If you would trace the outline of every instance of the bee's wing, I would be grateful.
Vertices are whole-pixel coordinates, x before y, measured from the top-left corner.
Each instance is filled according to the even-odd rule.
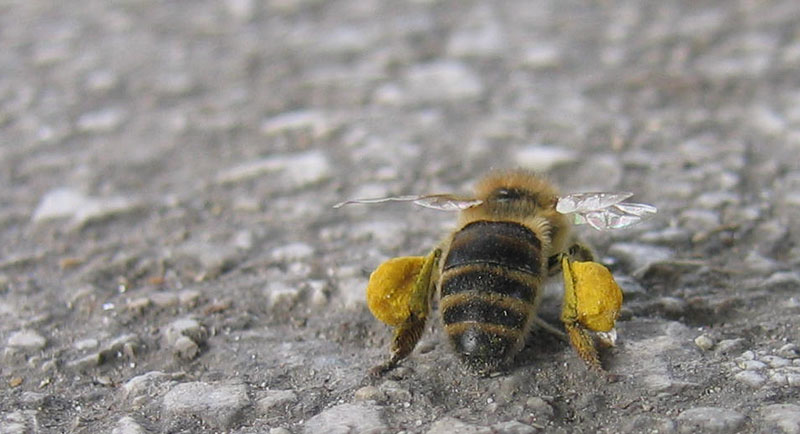
[[[607,192],[594,192],[590,193],[575,193],[560,197],[557,203],[556,210],[562,214],[575,213],[585,213],[605,209],[613,205],[621,202],[633,196],[632,192],[617,192],[613,193]]]
[[[619,193],[581,193],[568,195],[560,198],[557,204],[557,211],[565,214],[574,213],[574,224],[588,224],[598,230],[616,229],[623,228],[633,225],[656,213],[657,209],[653,206],[647,204],[622,202],[627,198],[632,197],[632,193],[623,192]]]
[[[442,194],[435,195],[411,195],[390,197],[378,198],[368,198],[348,200],[334,205],[335,209],[350,204],[372,204],[390,202],[412,202],[417,205],[428,208],[445,211],[457,211],[466,209],[483,204],[482,200],[477,199],[457,197],[452,195]]]

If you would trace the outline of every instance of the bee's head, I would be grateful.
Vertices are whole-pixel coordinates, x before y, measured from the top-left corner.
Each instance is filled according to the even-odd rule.
[[[476,188],[476,197],[483,200],[487,211],[493,213],[510,214],[520,216],[530,215],[554,208],[557,199],[557,195],[553,187],[546,181],[530,172],[521,170],[492,172],[480,182]]]
[[[475,198],[483,201],[482,205],[462,211],[461,222],[481,220],[508,220],[517,221],[535,230],[540,238],[550,240],[554,249],[562,249],[569,231],[569,223],[565,216],[556,211],[558,196],[556,189],[544,179],[526,170],[493,171],[479,182],[475,190]]]

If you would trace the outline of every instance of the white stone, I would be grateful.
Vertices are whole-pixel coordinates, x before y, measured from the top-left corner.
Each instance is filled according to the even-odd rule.
[[[93,220],[97,220],[132,211],[139,206],[137,202],[121,197],[96,198],[90,197],[74,189],[64,187],[51,190],[41,199],[31,219],[35,222],[60,218],[71,218],[74,225],[79,226]]]
[[[71,217],[75,215],[78,209],[85,205],[88,198],[83,194],[74,189],[66,188],[58,188],[48,192],[40,201],[33,215],[33,222],[57,218]]]
[[[715,343],[714,339],[704,334],[697,337],[694,341],[697,346],[702,350],[707,351],[713,348]]]
[[[8,346],[12,347],[21,348],[32,350],[39,350],[45,347],[46,343],[46,339],[38,333],[32,330],[24,330],[13,333],[8,339]]]
[[[167,416],[177,419],[190,418],[199,418],[209,425],[219,429],[229,429],[240,415],[242,411],[249,403],[246,386],[242,384],[191,382],[176,385],[164,396],[162,401],[163,409]]]
[[[104,133],[116,130],[124,121],[127,116],[127,112],[123,109],[119,108],[108,108],[86,113],[77,118],[77,130],[89,133]]]
[[[513,421],[502,422],[495,424],[490,427],[492,433],[517,434],[533,434],[539,432],[538,429],[530,425],[525,424],[515,420],[511,420]]]
[[[727,433],[736,432],[745,422],[746,417],[737,411],[716,407],[697,407],[682,412],[676,419],[680,433],[694,433],[698,432],[711,433]]]
[[[272,156],[258,160],[245,162],[233,167],[224,170],[217,175],[217,183],[234,183],[244,181],[267,174],[278,173],[281,182],[292,188],[299,188],[317,183],[330,177],[332,173],[332,167],[328,158],[322,151],[315,150],[302,153]]]
[[[325,410],[306,421],[303,427],[303,432],[307,434],[325,434],[380,433],[387,432],[388,428],[383,422],[380,407],[363,403],[356,404],[342,404]]]
[[[264,291],[268,301],[267,303],[269,307],[292,305],[297,302],[302,294],[301,289],[297,286],[293,286],[281,281],[272,281],[267,284]]]
[[[784,345],[778,349],[777,354],[782,357],[789,359],[797,359],[800,355],[800,349],[793,343],[789,343]]]
[[[278,261],[296,261],[306,259],[312,256],[314,252],[314,248],[310,245],[302,242],[294,242],[273,249],[271,253],[271,259]]]
[[[325,136],[332,128],[329,121],[321,112],[309,110],[302,110],[300,111],[288,112],[277,115],[264,121],[261,126],[261,134],[270,135],[280,134],[292,131],[310,131],[314,137],[319,138]]]
[[[146,434],[147,432],[135,419],[129,416],[125,416],[118,421],[116,426],[112,430],[111,434]]]
[[[542,145],[531,145],[520,148],[511,157],[514,164],[537,172],[546,172],[557,166],[577,161],[578,154],[573,150],[562,147]]]
[[[765,423],[765,432],[778,432],[788,434],[800,434],[800,405],[790,404],[773,404],[760,409]]]
[[[753,371],[743,371],[734,375],[734,379],[751,387],[757,388],[762,386],[766,382],[766,378],[761,374],[757,372]]]
[[[208,337],[208,332],[197,320],[190,318],[183,318],[174,321],[165,327],[162,332],[162,335],[168,345],[172,346],[176,345],[181,337],[184,336],[189,338],[197,344],[202,345]]]
[[[743,360],[737,362],[737,367],[738,365],[741,369],[748,370],[764,370],[767,366],[766,364],[760,361],[756,360]]]
[[[543,43],[537,43],[525,49],[521,61],[523,66],[536,69],[541,68],[550,68],[558,66],[562,60],[562,53],[556,45]]]
[[[131,378],[122,385],[122,390],[126,398],[132,399],[141,396],[148,396],[155,393],[172,380],[175,376],[159,371],[153,371]]]
[[[85,350],[94,349],[98,347],[99,343],[97,339],[91,338],[87,338],[74,342],[73,347],[78,350]]]
[[[279,410],[283,411],[286,406],[297,400],[297,396],[295,392],[291,390],[268,390],[263,393],[264,396],[257,400],[257,408],[263,413],[269,412],[271,410]]]
[[[466,423],[458,419],[447,416],[433,423],[427,434],[450,434],[454,433],[461,434],[482,434],[490,431],[479,426]]]

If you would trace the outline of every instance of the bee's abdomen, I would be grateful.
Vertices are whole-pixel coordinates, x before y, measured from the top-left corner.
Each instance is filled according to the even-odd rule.
[[[455,234],[443,266],[440,307],[445,328],[457,351],[467,363],[478,369],[491,369],[499,363],[509,358],[524,342],[535,307],[542,276],[541,242],[528,228],[518,223],[480,221],[469,224]]]
[[[444,270],[456,267],[473,264],[492,264],[499,265],[505,268],[529,272],[539,275],[541,267],[541,242],[530,229],[518,223],[505,221],[496,222],[488,221],[477,221],[466,226],[456,233],[451,243],[450,250],[444,262]]]

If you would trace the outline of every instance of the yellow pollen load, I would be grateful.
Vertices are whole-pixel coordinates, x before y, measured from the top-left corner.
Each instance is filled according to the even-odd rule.
[[[604,266],[595,262],[572,262],[565,272],[565,277],[571,273],[571,280],[574,286],[577,305],[578,321],[588,329],[599,332],[606,332],[613,329],[622,303],[622,292],[609,270]]]
[[[417,278],[421,271],[426,258],[418,255],[418,257],[399,257],[390,259],[384,262],[371,274],[367,288],[367,304],[374,317],[387,324],[396,327],[401,326],[411,314],[410,301],[415,290]]]

